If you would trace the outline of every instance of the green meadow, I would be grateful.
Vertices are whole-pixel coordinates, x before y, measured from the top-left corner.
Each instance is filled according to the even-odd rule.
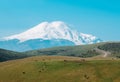
[[[107,59],[101,60],[97,59],[85,59],[77,57],[58,56],[57,56],[35,56],[37,57],[32,57],[28,58],[15,60],[3,62],[0,63],[0,82],[120,82],[120,60],[118,59]]]

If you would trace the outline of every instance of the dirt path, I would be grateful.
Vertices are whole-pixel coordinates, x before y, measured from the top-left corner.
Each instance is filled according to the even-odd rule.
[[[103,57],[106,57],[111,54],[110,52],[106,51],[96,48],[95,50],[101,53],[102,53]]]

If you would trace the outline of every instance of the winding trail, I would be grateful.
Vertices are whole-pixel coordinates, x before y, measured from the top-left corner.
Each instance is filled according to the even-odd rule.
[[[95,49],[95,50],[101,53],[102,53],[103,57],[106,57],[111,54],[110,52],[106,51],[96,48]]]

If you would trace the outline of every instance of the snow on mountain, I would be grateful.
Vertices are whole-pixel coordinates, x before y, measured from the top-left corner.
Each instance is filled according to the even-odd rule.
[[[59,39],[57,40],[61,39],[70,41],[74,43],[75,45],[88,44],[96,43],[101,41],[100,39],[92,35],[81,33],[78,32],[71,29],[71,27],[70,29],[68,25],[63,22],[59,21],[55,21],[50,23],[48,22],[43,22],[36,26],[22,33],[6,37],[4,37],[4,40],[11,40],[16,39],[20,41],[21,43],[29,40],[39,39],[46,40]]]

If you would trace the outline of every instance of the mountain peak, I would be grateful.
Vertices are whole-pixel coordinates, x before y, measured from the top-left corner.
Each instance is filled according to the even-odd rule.
[[[77,32],[73,30],[71,30],[67,24],[61,21],[56,21],[52,22],[48,23],[50,22],[43,22],[32,28],[22,33],[10,36],[4,38],[5,40],[9,40],[16,39],[20,40],[20,42],[23,42],[28,40],[39,39],[45,40],[60,39],[67,40],[72,42],[77,45],[84,44],[96,43],[95,42],[95,41],[98,42],[100,42],[95,40],[99,38],[96,38],[95,36],[87,34]]]
[[[51,28],[58,28],[62,27],[63,28],[67,28],[67,26],[64,22],[60,21],[56,21],[52,22],[48,23],[50,22],[43,22],[32,28],[48,28],[46,27]]]

